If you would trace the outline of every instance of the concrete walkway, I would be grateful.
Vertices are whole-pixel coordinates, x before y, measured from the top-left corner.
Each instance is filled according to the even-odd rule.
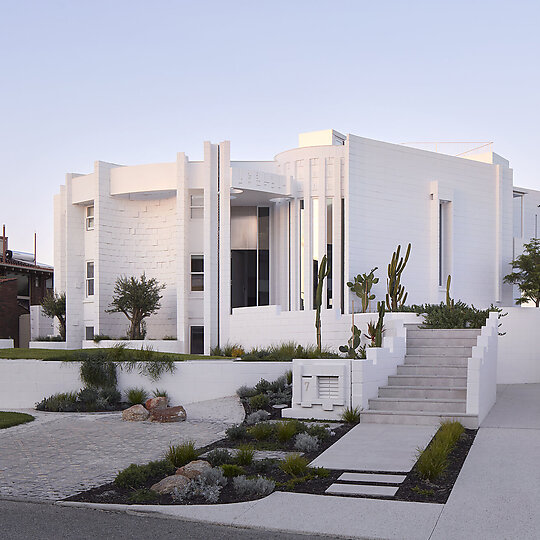
[[[25,411],[37,418],[32,422],[0,431],[0,496],[21,497],[28,499],[57,500],[113,480],[117,472],[132,463],[143,463],[162,458],[170,443],[176,444],[191,440],[201,447],[223,438],[225,429],[232,423],[242,422],[244,410],[236,397],[232,397],[185,405],[188,421],[179,423],[159,424],[148,422],[123,422],[119,412],[109,413],[45,413],[32,410]]]

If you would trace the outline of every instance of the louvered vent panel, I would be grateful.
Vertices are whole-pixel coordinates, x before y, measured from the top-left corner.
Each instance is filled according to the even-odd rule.
[[[317,376],[318,386],[318,394],[319,398],[329,399],[330,398],[339,398],[339,376]]]

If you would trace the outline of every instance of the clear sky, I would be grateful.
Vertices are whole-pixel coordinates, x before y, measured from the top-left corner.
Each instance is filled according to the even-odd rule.
[[[38,260],[53,263],[53,197],[67,172],[91,173],[95,159],[127,164],[173,161],[177,151],[185,151],[191,159],[201,159],[204,140],[231,140],[232,159],[271,159],[275,153],[296,146],[298,132],[330,128],[390,142],[417,141],[494,141],[493,150],[510,160],[516,185],[540,189],[539,133],[540,117],[540,1],[409,0],[303,1],[106,0],[0,0],[0,223],[7,226],[11,249],[33,251],[33,232],[38,232]]]

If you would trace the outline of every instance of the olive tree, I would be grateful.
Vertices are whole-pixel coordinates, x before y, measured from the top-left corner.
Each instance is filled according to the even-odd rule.
[[[522,304],[532,301],[538,307],[540,307],[540,239],[533,239],[528,243],[524,244],[524,253],[511,262],[513,272],[504,277],[505,282],[517,285],[521,293],[521,297],[515,303]]]
[[[112,313],[119,312],[124,313],[130,322],[130,327],[128,331],[128,339],[133,340],[144,339],[143,324],[144,319],[157,312],[161,306],[160,303],[161,296],[160,291],[164,289],[166,285],[160,285],[156,278],[147,279],[144,272],[140,278],[120,276],[116,281],[113,293],[113,299],[107,312]]]
[[[59,332],[62,339],[65,340],[66,334],[66,297],[65,292],[58,294],[51,291],[43,298],[41,306],[44,314],[49,317],[58,319],[59,323]]]

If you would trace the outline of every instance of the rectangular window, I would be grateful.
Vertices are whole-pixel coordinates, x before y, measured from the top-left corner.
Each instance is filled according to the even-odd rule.
[[[191,291],[204,291],[204,255],[191,255]]]
[[[91,206],[87,206],[86,209],[86,229],[87,231],[94,230],[94,207],[93,205]]]
[[[312,227],[311,231],[312,251],[312,269],[313,273],[312,277],[313,285],[313,309],[315,309],[316,299],[316,294],[318,282],[319,265],[321,257],[319,253],[319,198],[312,198]]]
[[[333,241],[333,202],[332,198],[326,198],[326,250],[328,274],[327,281],[327,308],[332,309],[332,263]]]
[[[88,342],[88,340],[93,340],[94,338],[94,327],[92,326],[87,326],[89,327],[85,327],[85,338]]]
[[[204,194],[192,194],[190,197],[190,206],[191,218],[204,218]]]
[[[86,263],[86,296],[89,297],[94,295],[94,261],[90,261]]]
[[[300,262],[299,266],[300,274],[300,310],[304,310],[305,288],[304,278],[305,274],[305,247],[304,243],[305,225],[305,214],[304,201],[302,198],[299,202],[300,209],[299,216],[299,228],[300,250],[299,256]]]
[[[442,287],[446,286],[446,281],[451,269],[451,202],[441,200],[439,203],[439,286]]]
[[[190,326],[190,354],[204,354],[204,326]]]
[[[341,309],[341,313],[344,314],[345,310],[345,305],[344,301],[345,295],[345,200],[343,197],[341,200],[341,236],[340,249],[341,253],[340,262],[340,282],[341,286],[340,291]]]

